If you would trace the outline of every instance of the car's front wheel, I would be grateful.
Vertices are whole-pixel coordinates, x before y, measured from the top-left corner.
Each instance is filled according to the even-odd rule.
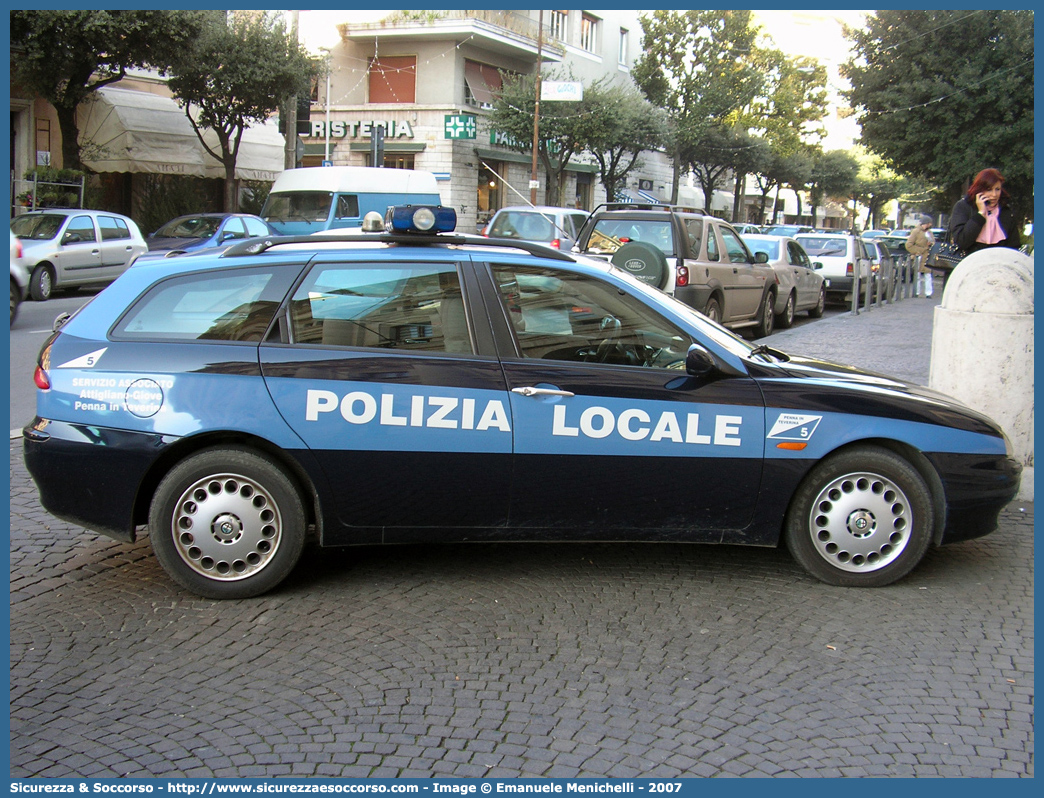
[[[935,510],[929,489],[920,473],[905,459],[889,450],[873,446],[862,446],[826,458],[811,471],[795,494],[785,520],[784,539],[793,556],[810,574],[829,584],[843,586],[883,586],[902,578],[920,562],[928,548],[935,522]]]
[[[201,451],[175,466],[159,484],[150,509],[149,524],[150,541],[159,562],[173,580],[198,595],[216,599],[250,598],[272,589],[290,573],[302,553],[306,530],[306,515],[300,494],[285,470],[247,449],[216,448]]]

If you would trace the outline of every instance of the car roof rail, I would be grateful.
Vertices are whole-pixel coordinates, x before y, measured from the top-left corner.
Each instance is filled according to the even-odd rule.
[[[326,243],[339,243],[372,242],[411,246],[438,245],[464,245],[515,249],[519,249],[544,258],[569,262],[577,262],[574,257],[550,246],[534,242],[492,238],[475,235],[443,233],[429,235],[413,233],[407,234],[383,233],[346,233],[342,234],[317,236],[309,235],[283,236],[265,236],[242,241],[230,246],[221,253],[220,258],[241,257],[260,254],[275,247],[294,244],[309,244],[318,245]]]
[[[599,204],[592,212],[592,215],[600,210],[615,211],[650,211],[673,212],[691,213],[699,215],[707,215],[703,210],[688,206],[657,203],[633,203],[612,202]]]

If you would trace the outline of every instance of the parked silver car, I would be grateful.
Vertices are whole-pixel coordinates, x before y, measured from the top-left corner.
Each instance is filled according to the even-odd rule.
[[[486,237],[515,239],[547,244],[555,248],[566,250],[571,248],[583,223],[588,217],[588,212],[579,209],[548,206],[510,206],[499,209],[482,232]]]
[[[790,328],[796,312],[807,311],[811,319],[823,316],[826,295],[821,263],[812,261],[799,242],[791,237],[747,234],[742,237],[753,253],[763,252],[776,273],[779,283],[775,304],[776,324],[781,328]]]
[[[53,290],[108,283],[120,275],[148,248],[136,224],[130,219],[119,214],[94,210],[72,209],[43,209],[13,218],[10,231],[21,241],[25,266],[30,272],[29,295],[36,301],[48,300]]]

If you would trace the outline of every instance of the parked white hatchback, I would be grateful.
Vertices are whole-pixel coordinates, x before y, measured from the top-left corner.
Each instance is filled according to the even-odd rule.
[[[116,213],[79,209],[44,209],[15,217],[11,223],[11,231],[22,243],[24,263],[30,274],[29,291],[31,298],[38,301],[47,300],[54,290],[109,283],[124,272],[148,248],[137,226],[131,219]]]
[[[824,278],[827,300],[847,303],[851,301],[855,275],[859,274],[859,289],[862,294],[872,274],[872,260],[867,250],[867,246],[862,240],[851,234],[802,233],[795,236],[812,261],[822,263],[823,267],[820,273]]]

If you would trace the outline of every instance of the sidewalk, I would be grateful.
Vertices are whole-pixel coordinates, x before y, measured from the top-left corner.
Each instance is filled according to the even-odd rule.
[[[929,380],[934,309],[941,303],[942,291],[936,290],[932,298],[914,297],[862,311],[857,315],[846,312],[789,329],[775,331],[765,342],[788,353],[809,356],[853,366],[925,385]]]

